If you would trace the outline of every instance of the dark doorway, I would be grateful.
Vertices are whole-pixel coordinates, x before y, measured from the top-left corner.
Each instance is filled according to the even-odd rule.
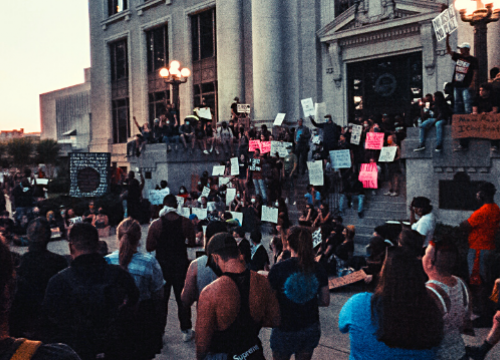
[[[476,195],[482,182],[480,181],[470,181],[470,177],[464,172],[459,172],[454,177],[452,181],[444,180],[439,181],[439,209],[456,210],[476,210],[479,206]]]
[[[386,112],[390,117],[397,115],[403,116],[409,124],[411,116],[412,103],[422,96],[422,57],[421,52],[408,54],[348,64],[347,68],[348,76],[348,93],[349,121],[353,120],[356,115],[373,116],[377,119]]]

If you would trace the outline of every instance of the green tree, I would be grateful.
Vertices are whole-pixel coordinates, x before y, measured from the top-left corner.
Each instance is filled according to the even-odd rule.
[[[36,146],[36,159],[38,163],[44,163],[46,167],[48,179],[53,177],[53,172],[54,168],[57,163],[59,158],[60,146],[55,140],[50,139],[46,139],[40,141]]]
[[[11,139],[7,144],[7,152],[11,159],[13,165],[21,169],[33,163],[33,159],[32,154],[34,149],[34,145],[32,140],[29,138],[22,137],[24,138],[19,138]]]

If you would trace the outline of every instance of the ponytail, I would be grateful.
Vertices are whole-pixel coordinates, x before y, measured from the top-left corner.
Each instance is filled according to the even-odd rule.
[[[303,272],[308,273],[312,272],[314,269],[314,264],[315,262],[314,257],[312,235],[310,230],[304,227],[300,226],[294,226],[289,229],[287,238],[289,246],[292,249],[297,253],[299,264]]]
[[[137,221],[129,217],[120,223],[117,229],[118,239],[120,243],[119,246],[119,264],[123,269],[127,270],[130,263],[135,252],[138,243],[141,237],[141,227]]]

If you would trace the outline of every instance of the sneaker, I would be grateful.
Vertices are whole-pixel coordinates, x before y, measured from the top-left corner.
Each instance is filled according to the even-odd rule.
[[[188,342],[192,340],[194,337],[194,331],[191,329],[187,329],[189,330],[182,331],[183,335],[183,340],[184,342]]]
[[[397,197],[398,195],[398,193],[396,192],[391,192],[390,195],[392,197]]]
[[[215,151],[218,156],[219,154],[219,152],[218,148],[215,148]]]
[[[496,146],[492,146],[490,150],[492,151],[490,152],[496,152],[494,153],[498,152],[498,147]]]
[[[209,151],[211,154],[213,151],[213,146],[212,146]]]
[[[442,147],[436,147],[435,150],[435,152],[440,153],[442,151]]]
[[[392,192],[391,190],[388,191],[383,194],[386,196],[391,196]]]
[[[418,145],[420,146],[416,148],[412,151],[417,152],[424,151],[426,149],[425,145]]]
[[[205,155],[209,155],[209,152],[205,149],[203,152]]]

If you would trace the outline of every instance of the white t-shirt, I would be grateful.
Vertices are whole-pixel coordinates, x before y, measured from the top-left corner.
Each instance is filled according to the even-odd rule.
[[[429,242],[432,240],[436,224],[436,220],[434,215],[432,212],[423,216],[415,223],[411,227],[411,229],[416,231],[425,237],[424,246],[428,246]]]

